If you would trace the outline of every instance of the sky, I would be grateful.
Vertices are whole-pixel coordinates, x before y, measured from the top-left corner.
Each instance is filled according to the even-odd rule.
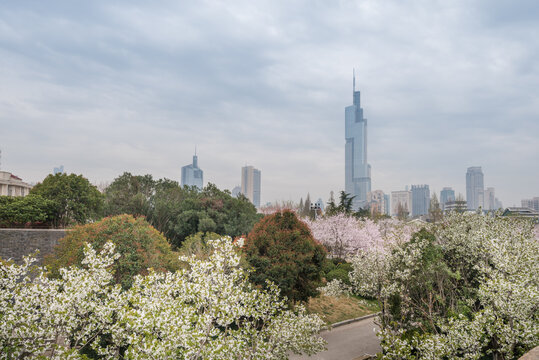
[[[12,172],[28,182],[39,182],[61,163],[68,173],[82,174],[96,184],[110,182],[125,171],[180,181],[181,167],[190,163],[196,147],[205,181],[229,190],[240,183],[241,166],[252,165],[262,171],[262,203],[300,199],[307,195],[327,201],[330,192],[344,190],[344,108],[352,103],[352,72],[354,67],[368,125],[368,160],[372,167],[372,188],[388,193],[412,184],[429,184],[432,193],[448,186],[465,195],[465,172],[469,166],[483,166],[485,187],[493,187],[504,206],[519,205],[521,199],[539,196],[539,1],[507,1],[471,0],[437,1],[370,0],[362,1],[65,1],[38,1],[0,2],[0,128],[1,170]]]

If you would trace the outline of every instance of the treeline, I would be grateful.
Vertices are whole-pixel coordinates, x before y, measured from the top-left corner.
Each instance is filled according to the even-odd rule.
[[[181,187],[178,182],[167,179],[156,180],[150,175],[137,176],[126,172],[114,180],[102,193],[82,175],[62,174],[49,175],[40,183],[33,187],[27,197],[0,197],[0,227],[41,227],[62,228],[78,224],[91,223],[111,215],[128,214],[145,217],[151,225],[164,234],[174,247],[179,247],[185,238],[198,232],[212,232],[235,237],[248,233],[261,216],[257,214],[256,208],[244,196],[232,197],[228,190],[220,190],[214,184],[209,184],[202,190],[192,187]]]

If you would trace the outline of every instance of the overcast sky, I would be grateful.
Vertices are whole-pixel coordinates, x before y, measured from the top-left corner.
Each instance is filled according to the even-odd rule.
[[[205,181],[229,190],[240,183],[241,166],[252,165],[262,171],[262,201],[297,200],[307,194],[327,200],[330,191],[344,190],[344,108],[352,103],[352,69],[356,67],[357,81],[369,127],[368,156],[372,169],[372,188],[390,192],[411,184],[427,184],[438,193],[446,185],[465,195],[465,174],[468,166],[482,166],[486,186],[496,188],[496,195],[507,207],[539,194],[539,1],[478,1],[274,1],[51,1],[3,1],[0,5],[0,130],[1,168],[34,183],[40,181],[62,163],[68,173],[82,174],[95,183],[111,181],[125,171],[179,180],[182,166],[190,163],[196,146]]]

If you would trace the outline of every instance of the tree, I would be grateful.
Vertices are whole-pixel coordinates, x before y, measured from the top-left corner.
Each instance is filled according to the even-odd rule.
[[[23,197],[0,196],[0,227],[38,226],[50,226],[54,220],[55,214],[55,204],[52,200],[46,199],[38,195],[31,194]]]
[[[429,217],[433,223],[439,222],[443,217],[443,212],[440,207],[440,204],[437,197],[436,193],[433,193],[433,194],[430,201],[429,213]]]
[[[125,172],[115,179],[104,191],[105,199],[104,204],[106,216],[125,214],[131,214],[136,216],[141,215],[149,217],[152,207],[152,197],[155,193],[156,184],[151,175],[133,175],[129,172]]]
[[[533,233],[533,223],[498,216],[490,217],[474,214],[454,212],[448,215],[439,223],[416,233],[409,242],[398,243],[373,261],[366,261],[370,256],[359,257],[353,261],[352,283],[357,291],[376,293],[382,307],[380,339],[385,359],[415,358],[420,359],[450,359],[454,358],[485,359],[491,356],[496,359],[515,359],[539,342],[539,321],[537,307],[539,300],[539,243]]]
[[[88,242],[96,249],[100,251],[107,241],[112,241],[121,258],[114,264],[114,280],[124,288],[130,287],[136,274],[147,274],[148,268],[153,268],[158,271],[172,271],[178,268],[179,264],[177,257],[164,237],[142,217],[136,218],[130,215],[120,215],[106,218],[98,222],[90,224],[77,226],[67,233],[65,237],[60,240],[53,253],[45,257],[45,263],[49,268],[54,276],[59,276],[60,269],[72,265],[80,266],[84,257],[84,243]]]
[[[82,224],[99,219],[102,214],[103,202],[103,198],[101,194],[94,185],[81,175],[59,173],[54,175],[50,174],[43,181],[32,188],[30,194],[42,196],[40,197],[54,202],[54,208],[53,225],[57,227],[65,227],[74,223]]]
[[[279,286],[282,295],[287,297],[291,302],[305,301],[310,297],[318,294],[317,289],[321,283],[321,271],[325,258],[325,249],[314,240],[307,225],[298,219],[293,212],[286,210],[265,217],[258,223],[254,227],[247,237],[244,248],[244,252],[247,260],[254,270],[250,277],[254,283],[263,287],[267,287],[266,280],[270,280]]]
[[[117,257],[113,243],[108,241],[99,254],[89,244],[85,245],[84,268],[62,268],[58,279],[46,278],[43,269],[38,269],[34,281],[30,276],[31,260],[24,265],[0,264],[0,347],[5,358],[102,359],[124,358],[136,360],[143,359],[286,359],[290,353],[311,355],[324,349],[324,340],[317,335],[324,322],[316,315],[307,314],[304,306],[289,310],[279,296],[278,288],[274,285],[265,290],[254,289],[248,280],[248,273],[240,267],[240,255],[229,237],[211,242],[214,249],[210,258],[206,260],[187,258],[188,267],[173,273],[150,272],[147,276],[137,276],[132,287],[124,291],[112,284],[111,266]]]
[[[400,220],[405,220],[408,218],[409,212],[406,206],[399,202],[397,206],[397,218]]]

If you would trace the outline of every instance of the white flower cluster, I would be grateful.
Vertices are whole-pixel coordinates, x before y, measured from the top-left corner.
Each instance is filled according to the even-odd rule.
[[[324,323],[317,315],[308,315],[302,306],[290,311],[279,297],[279,289],[271,283],[267,291],[254,289],[248,281],[246,271],[239,267],[240,258],[230,237],[211,242],[214,250],[209,259],[186,258],[188,269],[170,273],[157,273],[152,271],[146,276],[137,276],[131,289],[122,292],[119,286],[111,284],[112,277],[108,269],[115,259],[114,246],[109,242],[99,255],[88,245],[85,250],[85,268],[62,269],[60,279],[47,279],[43,269],[36,269],[37,275],[32,281],[29,275],[32,270],[30,259],[23,266],[0,264],[0,344],[3,358],[28,358],[79,359],[86,358],[84,353],[93,353],[108,359],[124,358],[129,359],[286,359],[288,353],[314,354],[324,349],[324,340],[317,335]]]
[[[338,297],[344,296],[348,296],[351,292],[351,287],[344,283],[339,279],[333,279],[333,280],[329,282],[323,287],[318,288],[317,291],[318,290],[323,294],[327,296]]]
[[[463,300],[473,312],[435,319],[437,331],[414,336],[404,336],[403,329],[385,328],[379,334],[384,352],[383,359],[439,359],[446,358],[483,359],[486,355],[507,359],[517,358],[522,350],[536,346],[539,342],[539,240],[534,234],[533,225],[514,219],[481,216],[477,214],[454,214],[445,218],[444,222],[434,229],[437,244],[454,264],[471,264],[469,269],[464,267],[462,271],[475,272],[478,283],[473,294]],[[397,246],[384,256],[377,252],[363,253],[354,259],[354,270],[351,274],[352,283],[360,294],[388,299],[391,294],[404,293],[387,279],[407,279],[411,271],[416,271],[421,264],[421,252],[426,242],[418,241],[409,245],[406,252]],[[392,261],[396,256],[400,259],[399,267]]]

